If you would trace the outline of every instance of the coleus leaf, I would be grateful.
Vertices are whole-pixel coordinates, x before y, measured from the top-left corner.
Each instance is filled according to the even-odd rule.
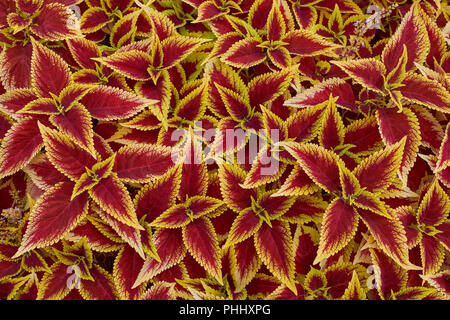
[[[348,204],[341,198],[336,198],[329,206],[325,212],[322,224],[320,243],[316,259],[314,264],[336,253],[348,244],[354,236],[358,226],[358,216],[356,211],[352,206]]]
[[[157,101],[140,97],[128,92],[120,89],[102,85],[98,85],[91,89],[80,101],[88,110],[92,117],[103,120],[113,120],[129,118],[141,111],[147,106],[154,104]]]
[[[316,145],[308,143],[301,144],[297,143],[289,142],[284,144],[289,153],[295,158],[308,176],[319,186],[328,192],[335,192],[340,189],[339,174],[339,164],[344,165],[341,159],[333,152]]]
[[[53,165],[62,173],[74,181],[78,181],[85,172],[85,168],[91,168],[96,163],[96,159],[89,153],[70,140],[67,136],[55,130],[49,128],[39,123],[40,134],[44,142],[46,149],[48,158]]]
[[[255,247],[253,239],[248,239],[236,244],[231,247],[229,252],[231,263],[231,267],[233,280],[236,288],[236,292],[242,291],[248,284],[253,279],[261,265],[261,261],[258,257]]]
[[[43,120],[38,117],[34,118],[29,117],[21,120],[12,126],[5,135],[0,152],[0,177],[8,176],[16,172],[28,164],[39,151],[44,144],[41,137],[38,126],[39,120]]]
[[[33,88],[38,95],[42,97],[51,97],[51,94],[58,96],[65,87],[73,80],[68,65],[62,58],[46,47],[36,41],[33,41],[33,53],[31,63],[31,83]]]
[[[366,190],[373,193],[377,193],[387,189],[391,185],[396,174],[400,167],[402,156],[406,141],[406,137],[403,137],[401,140],[388,147],[383,150],[379,151],[364,159],[353,171],[361,186]]]
[[[143,265],[132,288],[135,288],[141,284],[153,278],[162,272],[182,261],[186,253],[186,249],[183,243],[182,232],[178,229],[169,229],[161,228],[154,233],[153,238],[154,243],[157,253],[161,260],[162,261],[158,261],[153,257],[149,255]]]
[[[199,264],[214,278],[220,283],[222,283],[221,256],[217,235],[211,222],[208,218],[201,218],[193,221],[187,225],[182,229],[183,233],[183,241],[188,251]],[[197,236],[202,233],[202,238]]]
[[[145,286],[141,285],[135,288],[132,288],[134,283],[134,275],[139,273],[142,268],[144,261],[132,248],[128,246],[124,246],[121,250],[117,255],[115,261],[113,271],[113,277],[115,285],[121,298],[127,300],[137,300],[144,292]]]
[[[174,165],[172,157],[172,150],[169,148],[157,145],[143,144],[135,144],[120,148],[117,152],[115,159],[113,171],[117,174],[118,178],[127,182],[145,182],[160,177]]]
[[[258,256],[273,274],[293,292],[297,295],[297,289],[294,283],[294,257],[292,240],[287,223],[274,220],[271,227],[265,222],[254,236],[255,245]]]
[[[429,51],[430,45],[424,23],[419,12],[419,5],[413,5],[406,15],[402,19],[401,23],[394,34],[387,43],[382,54],[382,60],[387,70],[392,70],[397,64],[403,52],[403,48],[405,45],[408,57],[406,61],[405,70],[408,71],[414,66],[414,62],[421,64],[423,63]]]

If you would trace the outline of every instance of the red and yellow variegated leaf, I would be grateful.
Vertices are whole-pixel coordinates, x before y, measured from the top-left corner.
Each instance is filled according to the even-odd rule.
[[[38,98],[25,105],[25,107],[17,112],[19,114],[45,114],[47,115],[58,114],[59,112],[57,108],[53,99],[49,98]]]
[[[45,190],[50,188],[60,182],[68,181],[68,179],[56,169],[54,167],[45,155],[46,154],[39,154],[33,158],[33,159],[23,170],[32,180],[40,189]]]
[[[322,200],[321,198],[312,196],[299,196],[295,201],[288,211],[283,214],[279,219],[283,221],[287,221],[291,223],[307,223],[312,221],[315,222],[320,222],[322,218],[323,214],[328,206],[328,203]]]
[[[21,88],[26,88],[30,87],[31,79],[30,74],[31,66],[32,48],[31,44],[23,46],[17,46],[5,49],[0,54],[0,71],[2,75],[0,78],[5,89],[10,90]]]
[[[27,104],[31,102],[37,98],[34,92],[34,90],[30,89],[15,89],[5,93],[0,96],[0,111],[1,111],[10,116],[14,119],[18,120],[22,115],[16,113],[25,107]]]
[[[371,90],[378,92],[382,92],[384,89],[384,77],[386,73],[386,68],[380,61],[373,58],[367,58],[369,59],[364,59],[344,61],[333,61],[333,63],[339,67],[349,75],[353,79],[363,86]]]
[[[395,209],[395,214],[399,219],[402,223],[406,233],[407,241],[408,248],[410,249],[416,246],[420,240],[419,235],[420,235],[418,230],[412,228],[411,225],[416,224],[417,221],[414,208],[407,206],[402,206]]]
[[[129,226],[142,230],[143,228],[137,219],[135,210],[131,199],[125,187],[116,175],[114,173],[106,178],[99,181],[100,182],[88,191],[91,196],[100,207],[110,215],[119,221]]]
[[[427,281],[430,285],[437,289],[442,293],[448,298],[450,298],[450,280],[449,282],[450,271],[446,270],[441,272],[440,272],[433,275],[423,276],[422,278]]]
[[[0,279],[4,280],[5,279],[9,279],[15,276],[20,272],[21,268],[21,267],[20,263],[16,261],[0,260],[1,271],[0,272]]]
[[[134,288],[158,275],[162,272],[168,269],[182,261],[186,253],[185,247],[183,243],[182,234],[181,230],[177,229],[159,229],[153,234],[153,239],[157,254],[162,261],[158,261],[150,255],[147,258],[141,270],[138,275],[133,287]]]
[[[136,50],[132,50],[128,51],[122,52],[117,52],[107,57],[101,58],[96,60],[101,62],[115,71],[131,79],[136,80],[142,80],[144,81],[150,78],[150,75],[147,70],[152,63],[152,57],[147,53],[142,51]]]
[[[261,260],[273,274],[276,277],[292,291],[297,294],[296,287],[294,283],[294,275],[295,267],[294,262],[293,241],[290,232],[288,223],[283,222],[273,219],[271,228],[267,223],[264,223],[254,236],[255,245],[258,256]]]
[[[433,288],[421,287],[408,287],[404,289],[399,291],[392,295],[392,298],[395,298],[395,300],[431,300],[429,299],[439,293],[438,292],[437,290]]]
[[[358,216],[354,208],[348,204],[341,198],[336,198],[329,206],[326,210],[322,223],[320,243],[316,259],[315,259],[314,264],[337,253],[340,250],[346,246],[353,238],[357,229],[358,223]]]
[[[376,193],[385,191],[392,183],[400,167],[404,148],[406,141],[406,136],[402,140],[375,153],[364,159],[353,171],[360,184],[361,187],[370,192]]]
[[[121,251],[117,255],[114,263],[113,272],[113,276],[114,282],[118,292],[121,299],[128,300],[137,300],[143,293],[145,289],[145,285],[141,285],[133,289],[134,279],[135,275],[139,273],[142,268],[144,261],[136,252],[135,250],[128,246],[124,246]]]
[[[401,23],[394,34],[387,43],[382,53],[382,60],[387,70],[393,70],[401,57],[403,52],[404,46],[406,46],[407,58],[405,68],[407,72],[414,66],[414,62],[421,64],[424,62],[430,48],[430,44],[427,36],[427,32],[423,21],[418,11],[419,5],[414,5],[406,15],[402,18]]]
[[[450,163],[450,125],[447,125],[445,132],[444,138],[442,140],[440,146],[438,158],[436,164],[436,171],[440,171],[448,167]]]
[[[234,43],[228,50],[221,58],[221,61],[231,66],[239,68],[248,68],[259,64],[264,61],[266,57],[261,47],[259,47],[260,41],[255,38],[247,38]]]
[[[171,19],[163,13],[146,5],[142,5],[140,2],[136,2],[137,5],[142,8],[150,20],[152,28],[159,39],[165,39],[176,34],[177,34],[175,26]]]
[[[88,69],[96,69],[95,61],[91,59],[101,57],[101,51],[95,42],[84,38],[76,38],[67,40],[67,44],[71,54],[75,61],[82,67]]]
[[[63,182],[45,192],[35,205],[29,219],[28,225],[20,247],[15,255],[17,257],[30,250],[50,245],[60,240],[63,236],[77,225],[87,213],[87,208],[88,198],[87,194],[80,195],[71,200],[72,189],[74,185],[71,183]]]
[[[203,22],[214,19],[224,14],[225,14],[225,12],[219,9],[214,2],[215,1],[206,1],[201,3],[199,7],[196,9],[198,10],[197,17],[195,21],[196,22]]]
[[[79,291],[82,297],[86,300],[116,300],[118,295],[114,283],[112,276],[105,270],[98,265],[94,265],[90,272],[94,281],[82,279],[80,281],[80,286]]]
[[[421,140],[420,129],[418,119],[412,111],[406,108],[403,108],[403,112],[400,114],[396,108],[390,108],[388,109],[381,109],[377,110],[377,117],[381,136],[386,146],[390,146],[393,145],[406,137],[405,146],[403,152],[402,161],[400,167],[400,176],[403,181],[405,181],[408,174],[414,164]]]
[[[293,77],[297,71],[297,67],[289,67],[276,72],[267,73],[262,75],[258,76],[252,78],[248,85],[248,92],[250,100],[250,105],[253,106],[265,105],[273,101],[278,97],[282,95],[288,88],[291,81]]]
[[[311,194],[320,190],[320,187],[315,184],[311,179],[305,172],[300,165],[296,164],[289,175],[276,193],[271,196],[293,196],[306,195]]]
[[[348,125],[345,129],[345,134],[344,143],[347,145],[354,145],[349,151],[356,154],[366,154],[376,150],[383,145],[380,135],[377,120],[375,116],[369,116],[362,119],[354,121]]]
[[[248,20],[251,26],[256,29],[264,29],[267,19],[267,14],[271,9],[273,4],[273,0],[256,0],[258,1],[254,1],[249,11],[248,16]]]
[[[182,119],[187,122],[190,121],[195,121],[201,119],[206,109],[208,102],[207,90],[208,90],[206,81],[198,86],[188,94],[184,98],[180,100],[176,107],[174,111],[174,116]]]
[[[335,99],[331,96],[329,100],[328,105],[324,112],[322,120],[322,124],[319,133],[319,139],[320,145],[326,149],[333,149],[340,145],[342,145],[344,141],[344,125],[342,119],[339,114],[335,103]]]
[[[116,156],[113,170],[121,180],[129,182],[145,182],[155,178],[159,178],[174,165],[172,158],[171,149],[163,146],[147,144],[132,144],[134,145],[125,146],[119,149]]]
[[[332,78],[323,81],[318,84],[300,92],[294,97],[285,101],[285,105],[299,108],[315,106],[324,102],[329,99],[329,96],[337,97],[336,103],[338,106],[352,110],[355,110],[355,99],[352,91],[352,87],[345,80],[338,78]]]
[[[174,291],[175,283],[170,283],[162,281],[156,283],[141,296],[140,300],[175,300]]]
[[[361,218],[366,225],[379,247],[390,257],[396,262],[406,269],[417,269],[418,267],[411,264],[408,259],[408,251],[406,234],[401,222],[397,217],[387,218],[363,209],[358,209],[358,212]]]
[[[239,213],[241,211],[251,206],[252,200],[257,198],[255,190],[246,190],[240,186],[245,180],[246,174],[244,170],[237,165],[225,164],[221,164],[219,167],[219,175],[221,192],[223,199],[229,208]]]
[[[244,241],[239,243],[238,243],[231,247],[229,252],[231,264],[230,266],[235,287],[237,292],[241,292],[247,285],[253,279],[261,265],[261,261],[258,257],[255,247],[253,239],[248,239]]]
[[[40,133],[44,141],[48,158],[55,167],[57,169],[72,180],[77,181],[85,172],[85,168],[91,168],[96,162],[92,155],[70,140],[67,136],[45,126],[39,123]]]
[[[134,202],[136,209],[136,213],[139,220],[145,216],[145,220],[150,223],[161,214],[174,204],[179,191],[181,180],[181,166],[178,166],[172,169],[162,177],[155,181],[153,181],[143,187],[135,197]]]
[[[422,262],[423,270],[423,275],[428,275],[433,274],[439,271],[444,261],[445,254],[445,250],[443,246],[435,239],[425,234],[423,234],[419,242],[420,246],[420,254]]]
[[[361,188],[359,182],[353,173],[348,169],[344,166],[339,166],[339,173],[342,192],[343,197],[347,199],[348,198],[355,194],[359,194],[361,190]]]
[[[110,36],[110,42],[111,46],[115,48],[119,48],[132,43],[134,40],[136,34],[137,28],[136,24],[141,12],[140,10],[136,10],[121,17],[114,25],[111,31]]]
[[[58,115],[54,115],[50,117],[50,122],[64,134],[70,137],[73,141],[92,154],[95,154],[94,148],[93,135],[92,127],[91,118],[87,110],[80,103],[75,103],[68,112]]]
[[[198,195],[205,195],[208,187],[208,173],[206,163],[203,158],[203,154],[201,142],[197,137],[193,136],[192,132],[191,132],[182,151],[183,153],[183,159],[181,181],[179,196],[182,201],[185,201],[188,197],[192,197]]]
[[[194,196],[196,197],[189,198],[187,202],[183,204],[179,204],[171,207],[155,219],[151,224],[151,225],[155,227],[166,228],[177,228],[185,226],[192,221],[217,209],[223,203],[217,199],[209,197],[204,197]]]
[[[375,249],[370,249],[373,264],[378,267],[373,269],[375,280],[374,284],[381,297],[385,299],[391,298],[392,293],[397,292],[405,287],[407,279],[407,271],[395,263],[391,258],[384,254],[381,250]]]
[[[251,208],[247,208],[239,213],[239,214],[234,220],[232,225],[224,247],[225,248],[233,244],[239,243],[249,238],[257,232],[261,226],[263,222],[263,220],[255,214]]]
[[[50,93],[58,96],[65,87],[69,85],[72,80],[72,76],[66,62],[58,55],[48,48],[36,41],[33,41],[33,51],[31,69],[31,83],[33,88],[38,95],[42,97],[51,97]]]
[[[101,218],[101,224],[99,221],[91,220],[101,229],[109,228],[109,231],[102,231],[111,238],[115,240],[119,240],[115,238],[119,235],[121,240],[125,241],[127,243],[144,259],[145,257],[144,249],[141,234],[141,230],[146,228],[141,227],[139,228],[125,224],[119,220],[112,216],[101,210],[97,210],[97,212]],[[114,233],[114,235],[110,234]]]
[[[439,184],[439,183],[436,179],[421,201],[417,214],[417,219],[418,223],[427,225],[428,226],[433,226],[441,224],[447,217],[450,210],[450,200],[448,196]]]
[[[273,4],[268,16],[266,25],[267,35],[267,39],[270,41],[278,41],[283,39],[281,38],[285,35],[286,29],[286,24],[285,22],[277,1],[273,1]]]
[[[421,106],[415,105],[411,109],[417,117],[419,122],[420,130],[422,145],[426,146],[431,148],[434,153],[438,154],[441,144],[444,140],[444,130],[434,116],[428,110]]]
[[[255,188],[277,180],[283,173],[285,168],[285,164],[280,164],[277,158],[279,152],[275,151],[273,147],[269,146],[270,147],[265,147],[260,150],[252,164],[252,166],[242,186],[242,187],[247,188]],[[272,130],[278,130],[277,128]]]
[[[201,218],[193,221],[183,228],[183,241],[188,251],[201,266],[215,279],[220,283],[222,282],[221,255],[217,235],[212,224],[208,218]]]
[[[210,81],[210,85],[208,87],[209,91],[210,109],[216,114],[222,116],[227,116],[229,112],[227,112],[217,85],[231,90],[239,94],[239,96],[245,100],[248,100],[248,94],[246,85],[235,71],[227,65],[219,60],[213,60],[215,61],[208,62],[205,67],[205,77]]]
[[[0,152],[0,177],[4,177],[13,174],[28,164],[41,148],[44,145],[38,127],[39,118],[25,118],[16,123],[9,129],[4,138]]]
[[[286,125],[288,129],[288,136],[291,138],[295,138],[295,141],[299,142],[312,140],[317,134],[323,110],[325,106],[323,103],[316,106],[300,110],[292,114],[286,121]]]
[[[53,264],[50,268],[51,272],[45,273],[39,284],[39,288],[37,296],[37,300],[62,300],[71,290],[67,284],[71,282],[67,280],[73,275],[70,274],[74,272],[70,270],[68,266],[62,263],[58,262]]]
[[[81,103],[87,108],[92,117],[103,120],[113,120],[129,118],[141,111],[147,106],[154,104],[157,101],[139,97],[129,92],[113,87],[98,85],[93,88],[81,99]]]
[[[297,22],[302,29],[308,29],[312,27],[315,23],[317,19],[318,15],[316,8],[313,6],[297,6],[296,4],[292,4],[292,9]]]
[[[306,276],[304,282],[304,286],[307,291],[313,295],[313,297],[318,298],[322,300],[324,300],[324,288],[325,290],[327,284],[327,280],[323,272],[312,267],[311,269]]]
[[[85,238],[87,243],[91,249],[100,252],[108,252],[115,251],[119,250],[122,246],[122,244],[114,241],[109,238],[102,233],[89,221],[85,220],[84,223],[82,222],[75,228],[65,236],[68,240],[78,241]]]
[[[365,291],[361,285],[358,275],[356,271],[353,271],[352,278],[349,283],[342,297],[342,299],[347,300],[367,300],[366,292]]]
[[[307,30],[295,30],[290,32],[289,32],[284,36],[282,41],[287,44],[285,47],[291,54],[305,56],[312,56],[324,54],[324,55],[332,53],[332,51],[338,47],[338,46],[333,43],[328,41],[316,34]]]
[[[432,109],[448,113],[450,112],[450,94],[438,81],[427,79],[420,75],[413,73],[409,73],[403,81],[401,87],[397,89],[403,97],[410,101],[424,105]]]
[[[354,198],[352,204],[359,208],[365,209],[386,217],[389,218],[391,217],[386,208],[386,204],[381,200],[380,201],[379,196],[369,192],[364,191]]]
[[[183,36],[172,36],[161,41],[163,57],[162,62],[162,68],[168,68],[183,60],[192,53],[202,44],[207,41],[206,39],[198,38]]]
[[[81,27],[81,31],[84,33],[92,33],[97,31],[102,28],[114,19],[108,16],[104,9],[99,7],[92,7],[84,11],[81,17],[80,23]]]
[[[236,92],[230,89],[224,87],[216,83],[216,88],[220,95],[224,105],[230,116],[236,121],[241,121],[247,117],[248,117],[251,111],[250,101],[245,95],[243,96]]]
[[[282,47],[276,49],[270,50],[267,51],[267,55],[274,65],[281,69],[286,68],[288,68],[292,63],[292,59],[290,53],[286,48]]]
[[[322,147],[313,144],[307,143],[302,144],[289,142],[284,144],[289,152],[299,163],[305,172],[315,183],[328,192],[335,192],[340,189],[339,166],[340,165],[344,166],[343,162],[334,152],[327,150]]]
[[[77,18],[72,10],[64,5],[59,3],[50,3],[45,5],[33,22],[31,26],[31,30],[42,39],[53,41],[69,39],[81,36],[80,25]]]

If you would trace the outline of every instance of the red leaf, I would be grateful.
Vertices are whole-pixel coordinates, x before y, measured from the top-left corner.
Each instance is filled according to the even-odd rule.
[[[51,97],[50,92],[58,97],[62,90],[69,85],[72,80],[72,76],[67,64],[63,59],[48,48],[36,41],[33,41],[33,51],[31,69],[31,83],[33,88],[38,95],[42,97]]]
[[[39,118],[26,118],[21,120],[12,126],[10,130],[5,135],[0,152],[0,177],[4,177],[13,174],[28,164],[35,155],[36,155],[43,145],[43,143],[38,126]]]
[[[120,181],[115,174],[113,174],[101,180],[93,187],[88,191],[91,196],[100,207],[110,215],[119,221],[131,227],[142,230],[143,228],[137,219],[132,201],[124,185]]]
[[[53,41],[69,39],[81,36],[80,27],[77,18],[72,10],[64,5],[59,3],[49,3],[44,6],[37,17],[33,19],[33,23],[31,26],[31,30],[42,39]]]
[[[354,208],[348,204],[341,198],[337,198],[328,207],[323,218],[319,248],[314,264],[337,253],[340,250],[346,246],[353,238],[357,229],[358,223],[358,216]]]
[[[188,251],[201,266],[213,277],[220,283],[222,283],[222,275],[220,253],[219,244],[216,233],[212,224],[207,218],[201,218],[193,221],[183,228],[183,241]]]

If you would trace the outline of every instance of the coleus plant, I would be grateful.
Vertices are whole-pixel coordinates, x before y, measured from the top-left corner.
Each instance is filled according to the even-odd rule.
[[[440,300],[450,298],[450,122],[450,59],[448,34],[450,9],[445,1],[333,0],[304,1],[278,0],[237,1],[160,0],[0,0],[0,248],[0,299],[99,299],[103,300],[248,299]]]

